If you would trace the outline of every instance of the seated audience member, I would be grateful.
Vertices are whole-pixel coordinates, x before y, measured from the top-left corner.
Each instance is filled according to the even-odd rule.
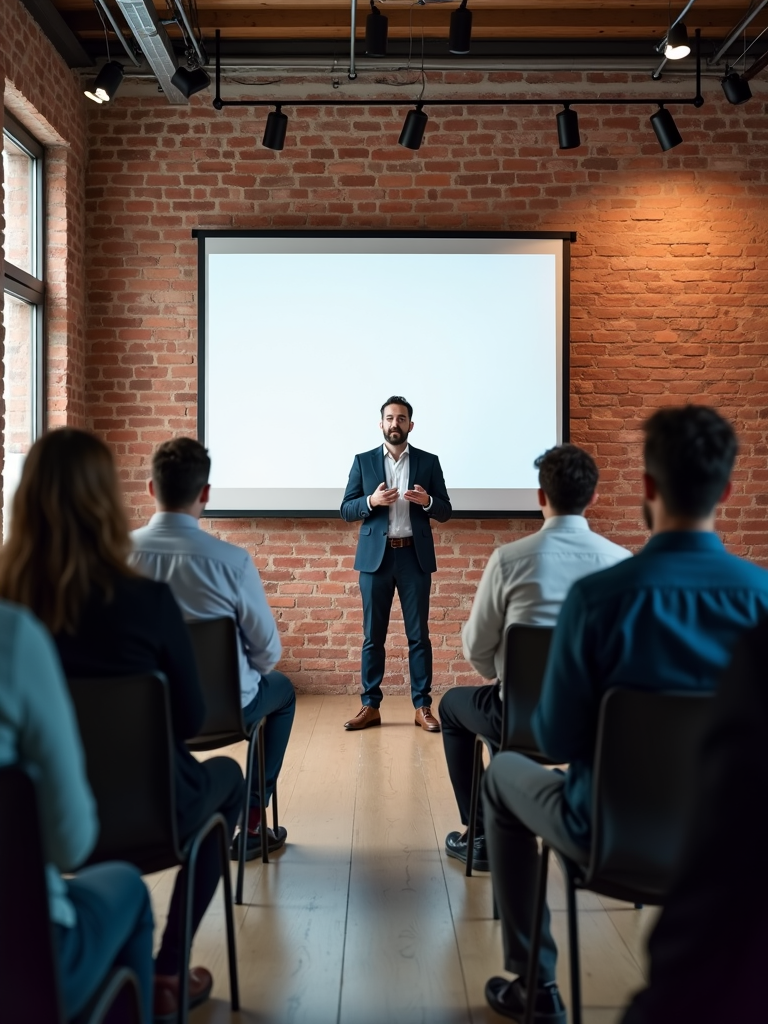
[[[576,580],[631,556],[629,551],[592,532],[584,514],[595,502],[599,472],[590,454],[573,445],[567,444],[548,450],[534,462],[539,471],[538,499],[545,521],[539,532],[495,549],[481,579],[468,621],[462,631],[464,655],[483,678],[498,680],[491,685],[458,687],[443,694],[439,710],[447,763],[463,826],[468,824],[475,734],[481,734],[499,742],[502,713],[500,690],[503,670],[505,629],[512,624],[553,627],[570,586]],[[448,856],[467,862],[467,832],[449,832],[444,845]],[[482,813],[479,809],[473,863],[480,871],[488,869]]]
[[[273,670],[281,655],[279,635],[256,567],[247,551],[215,537],[200,528],[199,520],[209,498],[211,461],[206,449],[193,438],[180,437],[161,444],[153,455],[149,490],[158,508],[148,525],[134,532],[131,564],[146,576],[169,583],[187,621],[231,616],[238,626],[242,709],[245,722],[250,725],[265,716],[265,792],[269,803],[281,769],[295,714],[295,695],[292,683],[284,674]],[[254,764],[246,853],[249,861],[261,853],[258,765]],[[271,852],[284,846],[287,831],[280,826],[277,835],[269,828],[268,848]],[[232,849],[233,860],[237,858],[237,840]]]
[[[139,979],[145,1020],[151,1020],[153,922],[149,896],[137,870],[125,863],[106,863],[87,868],[65,880],[59,872],[73,872],[92,850],[99,832],[95,804],[87,780],[77,724],[56,651],[44,629],[26,610],[0,601],[0,767],[16,763],[29,770],[35,782],[55,947],[58,955],[59,981],[67,1020],[80,1013],[113,967],[130,967]],[[34,964],[30,964],[30,984],[34,978]]]
[[[486,986],[486,999],[499,1014],[519,1020],[527,997],[534,997],[537,1024],[564,1024],[566,1016],[555,982],[556,949],[546,911],[537,992],[527,996],[524,988],[538,857],[537,835],[543,837],[579,863],[589,860],[592,772],[596,728],[602,696],[614,686],[658,690],[713,689],[740,635],[768,612],[768,571],[727,553],[714,531],[716,504],[728,498],[737,442],[731,425],[710,408],[692,405],[660,410],[645,423],[644,510],[653,535],[639,555],[576,582],[565,600],[555,629],[540,702],[532,722],[537,742],[553,759],[570,765],[566,774],[551,771],[516,753],[499,753],[484,776],[483,795],[488,853],[501,920],[506,969],[518,979],[491,978]]]
[[[167,676],[175,751],[176,805],[180,839],[184,841],[213,813],[220,810],[233,833],[241,806],[243,787],[242,771],[234,760],[222,756],[199,763],[187,750],[184,740],[195,735],[203,722],[205,710],[191,641],[179,607],[167,585],[140,576],[126,563],[131,544],[114,464],[109,448],[96,437],[79,429],[63,428],[47,433],[30,448],[14,499],[10,535],[0,555],[0,596],[29,607],[52,632],[67,677],[119,676],[158,670]],[[179,969],[182,945],[181,918],[186,868],[177,877],[162,943],[155,962],[154,1021],[174,1021],[178,1003]],[[203,843],[197,864],[192,925],[193,935],[214,893],[220,876],[217,837],[213,834]],[[190,969],[190,1007],[207,999],[213,982],[210,972],[201,967]]]
[[[702,748],[698,770],[698,791],[681,870],[649,942],[650,986],[636,996],[622,1024],[725,1024],[748,1024],[766,1020],[765,968],[768,951],[768,890],[759,861],[753,862],[752,852],[761,857],[768,843],[768,817],[759,811],[768,793],[768,687],[765,682],[768,659],[768,620],[740,640],[732,663],[719,684],[713,712],[713,724]]]

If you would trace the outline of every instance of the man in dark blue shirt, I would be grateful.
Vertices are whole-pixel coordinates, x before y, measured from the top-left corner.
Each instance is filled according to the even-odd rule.
[[[618,686],[656,690],[713,689],[740,635],[768,613],[768,572],[727,553],[714,531],[716,505],[728,498],[737,442],[732,427],[713,410],[702,406],[661,409],[645,423],[644,514],[653,536],[638,556],[575,582],[565,601],[553,638],[540,704],[534,714],[533,729],[540,746],[554,760],[570,764],[566,774],[553,772],[515,753],[502,753],[495,757],[485,777],[483,794],[488,853],[501,920],[506,969],[518,979],[492,978],[486,985],[486,998],[498,1014],[521,1020],[527,996],[523,981],[526,975],[538,853],[536,837],[540,836],[580,863],[587,863],[590,840],[592,767],[600,702],[607,689]],[[536,1024],[565,1024],[566,1014],[555,983],[556,949],[545,912],[535,1014]]]

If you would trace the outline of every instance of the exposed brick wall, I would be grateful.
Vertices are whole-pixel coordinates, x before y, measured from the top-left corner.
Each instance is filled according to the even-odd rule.
[[[122,98],[111,107],[89,110],[90,158],[87,189],[89,310],[88,411],[90,423],[116,446],[135,523],[152,512],[145,491],[148,458],[155,443],[179,431],[194,434],[196,426],[196,244],[189,235],[194,227],[424,228],[576,230],[571,279],[572,438],[595,454],[602,470],[601,500],[591,519],[614,539],[636,547],[645,539],[640,524],[640,423],[660,403],[708,400],[736,422],[743,443],[734,494],[721,523],[729,549],[767,564],[765,397],[768,363],[766,277],[768,162],[764,91],[743,109],[726,105],[715,83],[708,83],[705,108],[674,114],[686,142],[664,156],[646,124],[649,111],[618,107],[581,113],[583,149],[566,154],[557,153],[553,108],[449,108],[432,112],[423,149],[414,155],[396,146],[403,110],[310,108],[291,114],[286,149],[279,155],[259,146],[264,113],[238,109],[215,112],[203,93],[188,107],[171,107],[161,98]],[[339,692],[358,685],[361,615],[353,563],[356,528],[335,520],[220,520],[209,527],[253,552],[278,617],[286,651],[282,666],[302,691]],[[435,578],[432,623],[438,687],[475,678],[460,656],[460,627],[491,548],[536,527],[530,522],[454,521],[436,527],[439,569]],[[405,636],[396,624],[390,640],[389,685],[401,688],[407,680]],[[491,76],[478,90],[538,89],[518,76]],[[615,76],[610,89],[648,88],[648,82]],[[599,78],[569,75],[574,88],[598,88]],[[482,437],[482,408],[473,414]]]

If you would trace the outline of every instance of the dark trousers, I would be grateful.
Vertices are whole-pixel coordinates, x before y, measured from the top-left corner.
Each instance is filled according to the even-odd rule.
[[[128,967],[137,974],[141,991],[141,1003],[146,1021],[151,1021],[153,988],[152,983],[152,959],[153,919],[148,892],[136,867],[120,862],[109,862],[85,868],[66,882],[69,897],[76,910],[77,920],[74,927],[55,926],[54,931],[58,954],[59,976],[66,1018],[70,1019],[81,1011],[112,969],[118,967]]]
[[[251,725],[266,716],[264,731],[265,761],[265,788],[267,804],[271,799],[283,762],[294,719],[296,701],[294,688],[289,678],[276,670],[262,676],[256,696],[243,710],[243,717],[246,724]],[[252,808],[259,808],[258,780],[258,762],[254,755],[254,761],[250,802]]]
[[[381,686],[385,669],[385,644],[394,594],[397,589],[402,610],[409,651],[409,668],[412,700],[415,708],[431,706],[432,650],[428,627],[431,574],[421,570],[414,547],[392,548],[387,545],[381,565],[375,573],[361,572],[359,582],[363,606],[364,644],[362,649],[361,678],[363,688],[362,703],[378,709],[383,697]]]
[[[526,978],[527,973],[539,856],[537,835],[578,863],[586,864],[590,853],[570,837],[563,819],[564,806],[563,793],[565,777],[561,772],[545,768],[521,754],[502,751],[494,757],[484,776],[482,789],[485,817],[485,834],[494,892],[500,916],[506,970]],[[551,931],[549,910],[545,903],[539,966],[539,984],[554,981],[557,950]]]
[[[209,776],[208,797],[192,808],[178,822],[181,842],[185,843],[196,830],[215,812],[220,812],[227,822],[229,839],[233,835],[242,807],[244,781],[239,765],[229,757],[215,757],[200,764]],[[186,889],[187,869],[185,865],[178,873],[169,909],[166,927],[155,964],[156,974],[173,975],[179,973],[182,945],[181,929],[183,904]],[[211,833],[202,844],[198,856],[193,891],[192,934],[193,937],[216,889],[221,873],[218,835]],[[223,870],[230,870],[227,862]]]
[[[462,825],[468,825],[470,809],[475,736],[479,734],[489,738],[496,746],[500,741],[502,718],[502,705],[499,695],[498,683],[489,685],[457,687],[446,692],[441,698],[439,712],[444,748],[450,778],[458,806]],[[478,806],[477,833],[484,834],[482,806]]]

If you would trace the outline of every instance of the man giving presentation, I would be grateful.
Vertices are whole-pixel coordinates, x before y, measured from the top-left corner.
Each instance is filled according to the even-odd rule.
[[[358,570],[363,607],[364,640],[361,659],[362,705],[360,712],[343,726],[350,731],[380,725],[381,686],[385,668],[385,643],[395,588],[399,596],[408,643],[411,695],[416,712],[415,724],[432,733],[441,729],[431,711],[432,651],[428,627],[431,574],[437,570],[430,518],[445,522],[453,513],[438,458],[407,443],[413,426],[412,407],[402,396],[392,396],[382,405],[380,426],[384,439],[383,445],[355,457],[341,506],[341,517],[348,522],[362,520],[354,567]]]

